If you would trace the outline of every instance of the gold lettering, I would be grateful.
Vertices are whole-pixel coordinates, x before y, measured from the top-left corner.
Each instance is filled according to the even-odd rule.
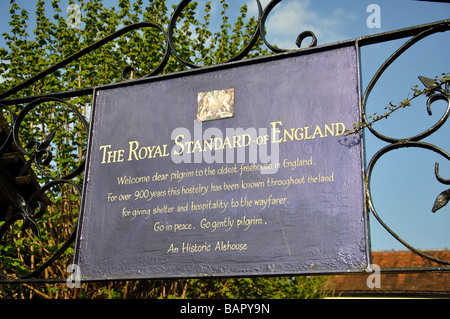
[[[270,123],[272,127],[272,137],[271,139],[272,143],[279,143],[283,141],[283,139],[281,138],[278,140],[276,140],[276,133],[280,133],[280,131],[276,126],[277,124],[282,125],[282,122],[280,121],[275,121],[277,122],[272,122]]]
[[[334,129],[335,123],[332,123],[331,126],[331,130],[330,128],[326,123],[325,126],[325,137],[329,136],[328,135],[328,131],[332,137],[333,135],[334,137]]]
[[[213,142],[212,144],[213,138],[212,138],[208,140],[204,140],[204,147],[203,151],[207,150],[206,149],[207,146],[209,148],[209,150],[213,150]]]
[[[300,127],[296,129],[295,132],[295,138],[298,140],[302,140],[303,138],[303,128]],[[300,136],[298,136],[297,132],[300,131],[301,131]]]
[[[345,124],[343,123],[336,123],[336,136],[341,135],[342,135],[345,130]],[[343,129],[339,129],[339,126],[343,127],[341,128]]]
[[[167,153],[167,144],[164,144],[163,147],[163,154],[159,153],[161,154],[158,156],[162,157],[166,157],[170,155],[171,154]],[[160,147],[158,145],[158,147],[160,151]]]
[[[118,155],[117,162],[123,162],[124,160],[123,156],[124,154],[124,150],[118,150],[117,153],[118,151]]]
[[[239,142],[240,138],[242,137],[238,135],[234,135],[236,136],[233,136],[234,144],[233,143],[233,148],[236,148],[236,144],[239,146],[237,147],[241,147],[241,146]]]
[[[102,164],[105,163],[106,151],[107,149],[111,148],[111,145],[104,145],[100,147],[100,151],[101,150],[103,149],[103,153],[102,162],[101,162]]]
[[[291,128],[291,133],[290,135],[288,130],[284,130],[284,135],[283,142],[286,142],[286,134],[291,140],[292,142],[294,139],[294,128]]]
[[[136,141],[130,141],[129,144],[129,156],[128,161],[131,161],[132,159],[132,154],[134,154],[135,159],[138,160],[138,155],[137,157],[136,151],[139,146],[139,143]],[[135,145],[135,148],[133,149],[132,145]]]
[[[175,139],[175,144],[179,146],[181,150],[178,153],[175,149],[174,151],[175,155],[179,155],[183,153],[184,149],[184,145],[178,141],[179,138],[184,139],[184,135],[178,135]]]
[[[195,152],[196,150],[202,152],[203,150],[202,151],[202,146],[200,140],[198,140],[195,142],[194,149],[193,147],[192,152]]]
[[[227,144],[228,146],[228,148],[232,148],[232,147],[231,145],[228,137],[226,137],[223,144],[222,149],[224,149]]]
[[[319,125],[317,125],[313,135],[312,138],[315,138],[316,134],[318,134],[321,136],[319,137],[324,137],[321,130]]]

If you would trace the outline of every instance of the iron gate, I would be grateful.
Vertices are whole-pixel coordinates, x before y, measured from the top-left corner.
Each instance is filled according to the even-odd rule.
[[[68,173],[61,176],[52,174],[50,163],[52,159],[51,143],[54,138],[60,133],[56,130],[48,133],[43,141],[33,140],[23,146],[20,137],[21,125],[29,112],[40,105],[51,102],[67,109],[87,133],[88,123],[84,116],[68,100],[75,97],[89,96],[93,95],[94,87],[90,87],[67,91],[14,98],[8,98],[49,75],[127,33],[144,28],[154,28],[163,33],[166,43],[163,56],[158,66],[148,74],[143,76],[131,65],[122,70],[122,77],[124,81],[131,72],[141,77],[151,77],[161,75],[171,56],[189,68],[202,68],[182,58],[175,48],[174,41],[174,32],[177,20],[191,0],[183,0],[173,13],[167,31],[160,25],[149,22],[136,23],[125,27],[75,53],[0,95],[0,105],[7,115],[1,120],[0,177],[0,187],[2,198],[0,216],[2,223],[0,227],[0,240],[5,240],[5,236],[13,229],[23,231],[30,229],[33,235],[39,237],[41,229],[46,226],[41,222],[42,216],[50,213],[48,208],[53,204],[45,194],[54,187],[64,185],[72,187],[76,192],[81,193],[81,188],[73,179],[83,176],[85,160],[83,155],[81,162]],[[368,97],[382,75],[394,61],[415,44],[433,34],[450,31],[450,19],[389,32],[367,36],[317,47],[317,39],[313,31],[305,31],[299,34],[296,43],[300,51],[310,53],[331,47],[338,48],[352,43],[359,48],[400,39],[408,38],[401,47],[390,56],[379,68],[361,96],[361,129],[387,144],[368,160],[364,173],[367,209],[374,218],[395,238],[408,249],[418,255],[442,265],[442,267],[381,269],[385,272],[449,271],[450,261],[437,259],[412,246],[393,231],[382,219],[374,205],[371,190],[372,175],[377,162],[392,151],[405,148],[424,149],[437,153],[445,159],[450,161],[450,154],[442,148],[423,140],[438,131],[447,121],[450,111],[450,89],[448,80],[438,81],[422,77],[421,80],[427,89],[420,94],[426,94],[428,98],[426,108],[431,115],[433,102],[442,101],[447,102],[447,108],[439,121],[421,133],[408,138],[396,138],[384,135],[375,129],[372,124],[373,119],[366,110]],[[8,274],[2,266],[1,281],[14,283],[27,282],[66,282],[65,278],[40,279],[44,270],[63,254],[75,241],[75,228],[68,237],[49,258],[29,273],[19,276]],[[279,54],[287,51],[270,44],[263,33],[267,18],[273,9],[282,0],[274,0],[263,10],[258,0],[259,12],[258,26],[250,41],[240,52],[225,63],[241,60],[253,49],[258,39],[261,39],[272,52]],[[433,212],[446,205],[450,197],[450,188],[439,195],[433,208]],[[450,185],[450,181],[439,174],[439,163],[435,163],[435,177],[441,184]],[[48,181],[42,186],[36,181],[36,174],[43,174]],[[24,105],[18,114],[11,109],[12,105]],[[311,40],[307,46],[302,45],[307,40]]]

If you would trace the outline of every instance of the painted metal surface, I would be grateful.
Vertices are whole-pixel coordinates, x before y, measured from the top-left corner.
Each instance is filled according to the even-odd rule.
[[[289,54],[264,60],[237,63],[230,67],[189,72],[177,77],[161,77],[137,84],[118,85],[96,89],[88,159],[75,263],[79,265],[83,279],[256,275],[354,271],[364,270],[368,263],[368,248],[364,207],[362,144],[360,136],[342,137],[343,130],[359,120],[359,83],[357,53],[354,45],[305,55]],[[196,122],[198,93],[234,88],[234,117],[206,122]]]

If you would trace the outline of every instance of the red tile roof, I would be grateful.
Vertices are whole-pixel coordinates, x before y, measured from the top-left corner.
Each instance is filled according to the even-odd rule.
[[[367,281],[371,273],[363,274],[358,274],[338,275],[330,277],[329,287],[334,288],[337,294],[341,294],[341,296],[361,296],[365,295],[369,296],[378,295],[439,296],[450,296],[450,272],[443,271],[433,272],[420,272],[408,273],[399,271],[391,272],[386,272],[388,268],[421,267],[442,267],[444,266],[423,258],[409,251],[374,251],[372,254],[372,264],[376,264],[381,268],[379,277],[380,288],[368,288]],[[426,251],[427,255],[446,261],[450,261],[450,250],[435,250],[431,251]],[[382,269],[387,269],[384,273]]]

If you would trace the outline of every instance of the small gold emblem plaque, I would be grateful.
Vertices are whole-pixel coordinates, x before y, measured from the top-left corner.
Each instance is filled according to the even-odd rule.
[[[229,89],[215,90],[206,92],[202,92],[198,93],[197,121],[201,122],[234,117],[235,106],[234,105],[235,99],[234,88],[227,88]]]

